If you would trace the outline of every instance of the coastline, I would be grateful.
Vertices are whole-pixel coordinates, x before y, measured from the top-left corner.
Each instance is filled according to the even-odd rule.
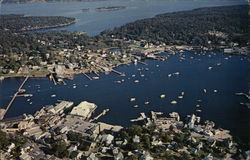
[[[179,54],[184,52],[184,50],[187,51],[199,51],[203,52],[220,50],[223,49],[218,46],[208,50],[206,49],[207,50],[202,49],[202,46],[178,46],[172,45],[174,46],[167,46],[163,52],[153,53],[154,57],[155,56],[162,53],[175,54]],[[30,74],[23,74],[25,73],[20,74],[16,73],[12,73],[4,75],[5,74],[0,74],[0,81],[3,81],[4,79],[13,78],[23,78],[28,76],[34,78],[45,78],[49,76],[50,74],[54,73],[47,69],[48,70],[38,71],[32,71],[32,73]],[[63,74],[67,76],[63,77],[59,77],[61,78],[74,77],[75,75],[84,74],[88,74],[95,73],[93,74],[104,73],[108,73],[104,71],[99,69],[93,68],[85,68],[87,69],[75,70],[65,70]],[[112,70],[120,66],[129,64],[134,62],[133,61],[132,58],[125,62],[118,62],[120,63],[113,65],[115,66],[109,66],[109,71],[107,72],[112,72]],[[243,56],[247,56],[247,55],[239,53],[228,53],[222,52],[222,54],[228,55]],[[146,58],[142,60],[148,59],[155,60],[161,60],[159,59]],[[175,48],[175,50],[171,50],[170,48]],[[179,49],[177,48],[180,47]]]
[[[26,28],[22,28],[21,31],[36,31],[40,30],[49,29],[58,28],[67,26],[77,23],[78,19],[75,19],[74,21],[67,23],[55,25],[49,26],[35,27]]]

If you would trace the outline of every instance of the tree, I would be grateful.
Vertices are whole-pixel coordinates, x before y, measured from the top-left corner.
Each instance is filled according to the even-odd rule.
[[[1,150],[8,146],[10,144],[9,139],[9,138],[6,133],[0,130],[0,148]]]
[[[142,134],[142,130],[141,126],[135,125],[134,125],[130,127],[129,126],[128,131],[129,135],[133,137],[133,136],[137,135],[141,135]]]
[[[67,149],[67,146],[65,142],[66,141],[60,140],[58,141],[57,141],[53,144],[51,145],[52,149],[53,153],[54,151],[55,156],[59,157],[60,158],[68,157],[69,155],[69,153]]]

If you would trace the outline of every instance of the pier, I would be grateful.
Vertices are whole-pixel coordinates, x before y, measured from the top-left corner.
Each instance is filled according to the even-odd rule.
[[[106,115],[108,111],[109,113],[109,109],[106,109],[104,110],[97,116],[89,121],[90,122],[92,122],[99,119],[100,117],[105,115],[105,113]]]
[[[124,73],[117,71],[113,69],[110,70],[122,76],[122,75],[126,75]]]
[[[92,80],[92,78],[85,73],[82,74],[84,75],[90,80]]]
[[[137,62],[143,64],[145,65],[149,65],[147,63],[140,61]]]
[[[12,98],[5,110],[1,112],[0,119],[0,120],[4,119],[4,117],[13,103],[17,96],[20,96],[18,94],[23,92],[24,91],[26,90],[22,89],[24,85],[27,81],[29,77],[28,75],[24,80],[20,86],[17,91]]]

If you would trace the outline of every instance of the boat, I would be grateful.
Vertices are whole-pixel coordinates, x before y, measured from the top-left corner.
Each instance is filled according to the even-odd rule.
[[[165,94],[161,94],[160,97],[161,99],[162,97],[162,99],[166,97],[166,95]]]
[[[178,101],[171,101],[171,105],[172,103],[173,105],[178,103],[176,102]]]
[[[133,82],[138,83],[139,83],[139,80],[136,80]]]
[[[136,98],[130,98],[130,102],[132,102],[136,100]]]

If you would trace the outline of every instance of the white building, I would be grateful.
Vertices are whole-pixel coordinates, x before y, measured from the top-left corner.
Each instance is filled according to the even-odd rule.
[[[73,102],[63,101],[62,101],[54,107],[50,108],[49,111],[50,112],[54,114],[61,113],[66,109],[71,107],[73,104]]]
[[[83,117],[85,119],[91,118],[90,117],[93,112],[94,112],[97,107],[94,103],[90,103],[86,101],[82,101],[84,102],[81,102],[78,106],[74,107],[70,113],[71,115],[75,115]]]
[[[102,142],[105,142],[107,144],[105,145],[110,145],[112,142],[114,138],[115,137],[109,134],[106,135],[105,134],[102,138]]]

